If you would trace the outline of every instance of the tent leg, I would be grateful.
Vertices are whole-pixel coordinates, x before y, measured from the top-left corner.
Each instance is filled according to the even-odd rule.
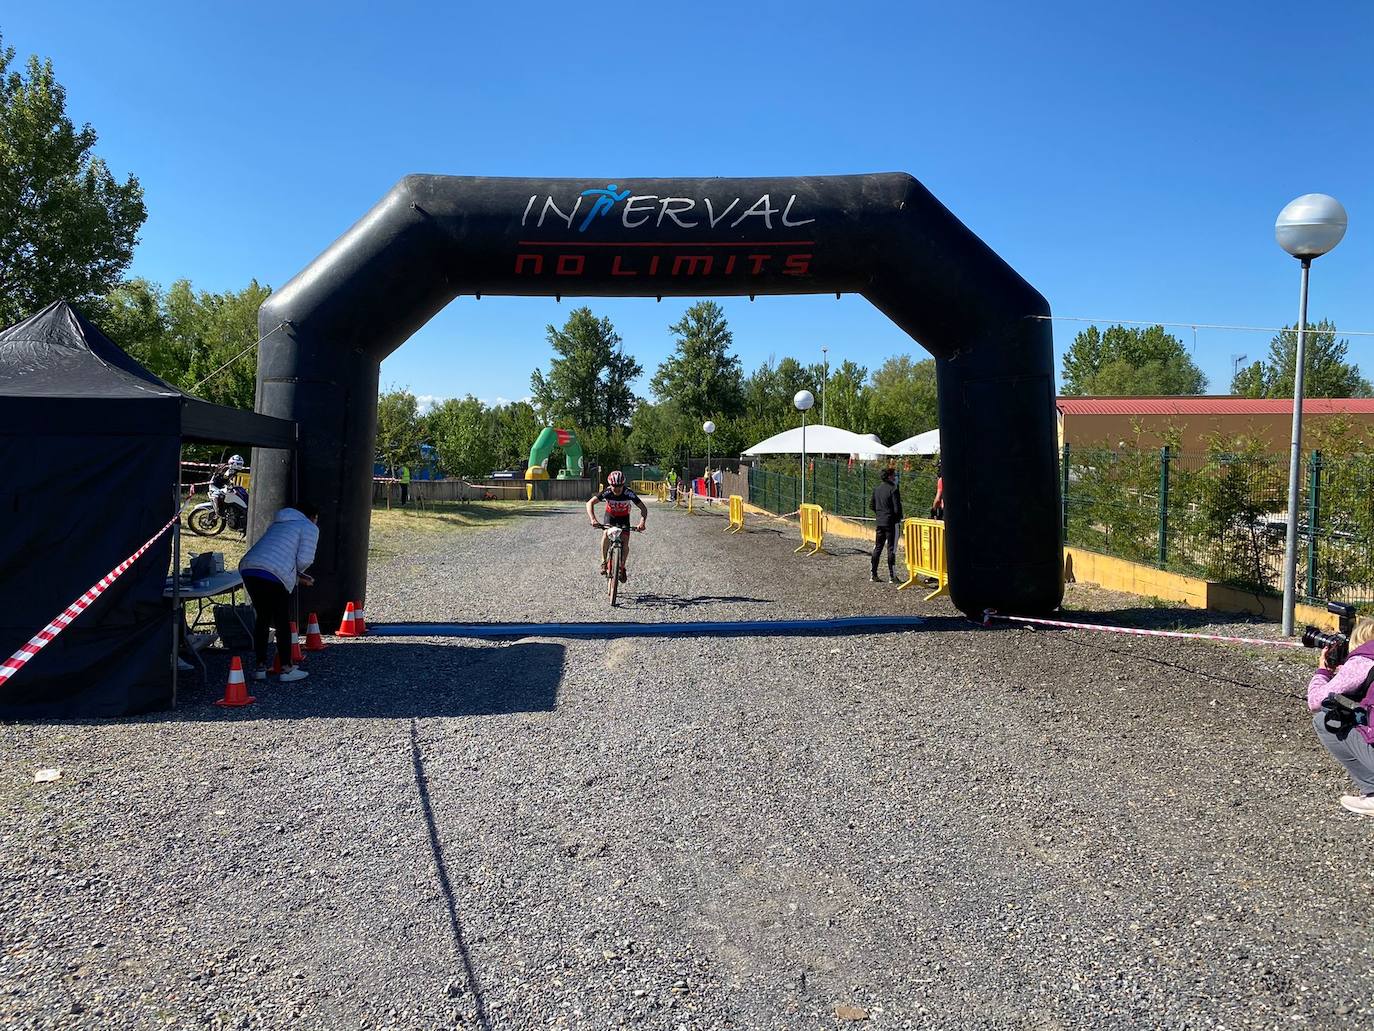
[[[176,522],[173,528],[173,555],[172,576],[173,582],[172,605],[173,614],[171,656],[172,709],[176,709],[178,701],[179,647],[184,618],[181,612],[181,604],[179,596],[179,582],[181,529],[180,520],[182,483],[180,457],[179,453],[178,462],[177,482],[174,486],[174,511]]]

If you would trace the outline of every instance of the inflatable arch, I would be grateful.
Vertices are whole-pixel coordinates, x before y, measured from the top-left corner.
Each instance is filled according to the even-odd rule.
[[[553,428],[544,428],[531,448],[525,480],[548,479],[547,465],[553,450],[558,447],[563,447],[566,460],[564,468],[559,474],[559,479],[580,478],[584,471],[583,453],[576,435],[571,431]]]
[[[408,176],[307,267],[268,299],[261,309],[256,410],[300,423],[299,459],[293,468],[288,452],[256,450],[252,529],[256,536],[295,492],[321,506],[322,542],[303,604],[332,622],[347,601],[364,597],[379,368],[381,360],[458,295],[579,296],[751,296],[760,294],[861,293],[936,358],[942,462],[950,495],[945,514],[950,595],[962,611],[977,616],[986,607],[1027,614],[1052,611],[1062,599],[1063,577],[1055,432],[1052,340],[1046,301],[910,175],[888,174],[755,179],[539,179]]]

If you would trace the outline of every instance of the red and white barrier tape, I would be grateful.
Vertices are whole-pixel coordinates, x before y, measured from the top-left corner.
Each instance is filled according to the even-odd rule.
[[[22,668],[99,597],[138,559],[163,535],[175,525],[178,520],[174,517],[141,547],[83,594],[43,629],[0,665],[0,686]]]
[[[1143,636],[1178,638],[1294,649],[1303,648],[1300,642],[1282,640],[1260,639],[1209,634],[1164,631],[1121,627],[1001,615],[991,610],[984,610],[984,626],[994,619],[1000,620],[1065,628]]]

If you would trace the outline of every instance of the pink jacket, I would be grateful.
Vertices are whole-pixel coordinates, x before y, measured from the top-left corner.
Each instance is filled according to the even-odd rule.
[[[1320,710],[1322,701],[1330,695],[1355,689],[1365,680],[1374,664],[1374,640],[1351,651],[1345,662],[1335,671],[1319,668],[1309,683],[1307,693],[1307,702],[1310,710],[1314,712]],[[1368,726],[1356,728],[1366,743],[1374,744],[1374,728]],[[1369,709],[1374,686],[1359,700],[1362,706]]]

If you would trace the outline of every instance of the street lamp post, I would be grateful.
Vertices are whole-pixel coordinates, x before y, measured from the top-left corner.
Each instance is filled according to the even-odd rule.
[[[802,429],[801,484],[802,490],[801,497],[802,503],[806,503],[806,472],[807,468],[806,457],[806,412],[814,406],[814,396],[810,391],[800,390],[794,396],[794,405],[802,414]]]
[[[1275,240],[1287,252],[1301,261],[1299,324],[1295,357],[1294,396],[1290,458],[1284,577],[1282,632],[1286,637],[1293,635],[1296,586],[1297,523],[1301,446],[1301,425],[1304,388],[1306,319],[1310,265],[1312,260],[1332,250],[1343,239],[1348,223],[1347,212],[1337,200],[1324,194],[1306,194],[1292,201],[1280,212],[1275,224]]]
[[[822,425],[829,425],[826,418],[826,391],[828,379],[828,346],[824,345],[821,348],[823,355],[822,401]]]
[[[706,469],[707,491],[707,496],[713,496],[713,482],[711,468],[711,439],[716,427],[713,421],[708,420],[703,424],[702,429],[707,436],[708,448],[708,457]]]

